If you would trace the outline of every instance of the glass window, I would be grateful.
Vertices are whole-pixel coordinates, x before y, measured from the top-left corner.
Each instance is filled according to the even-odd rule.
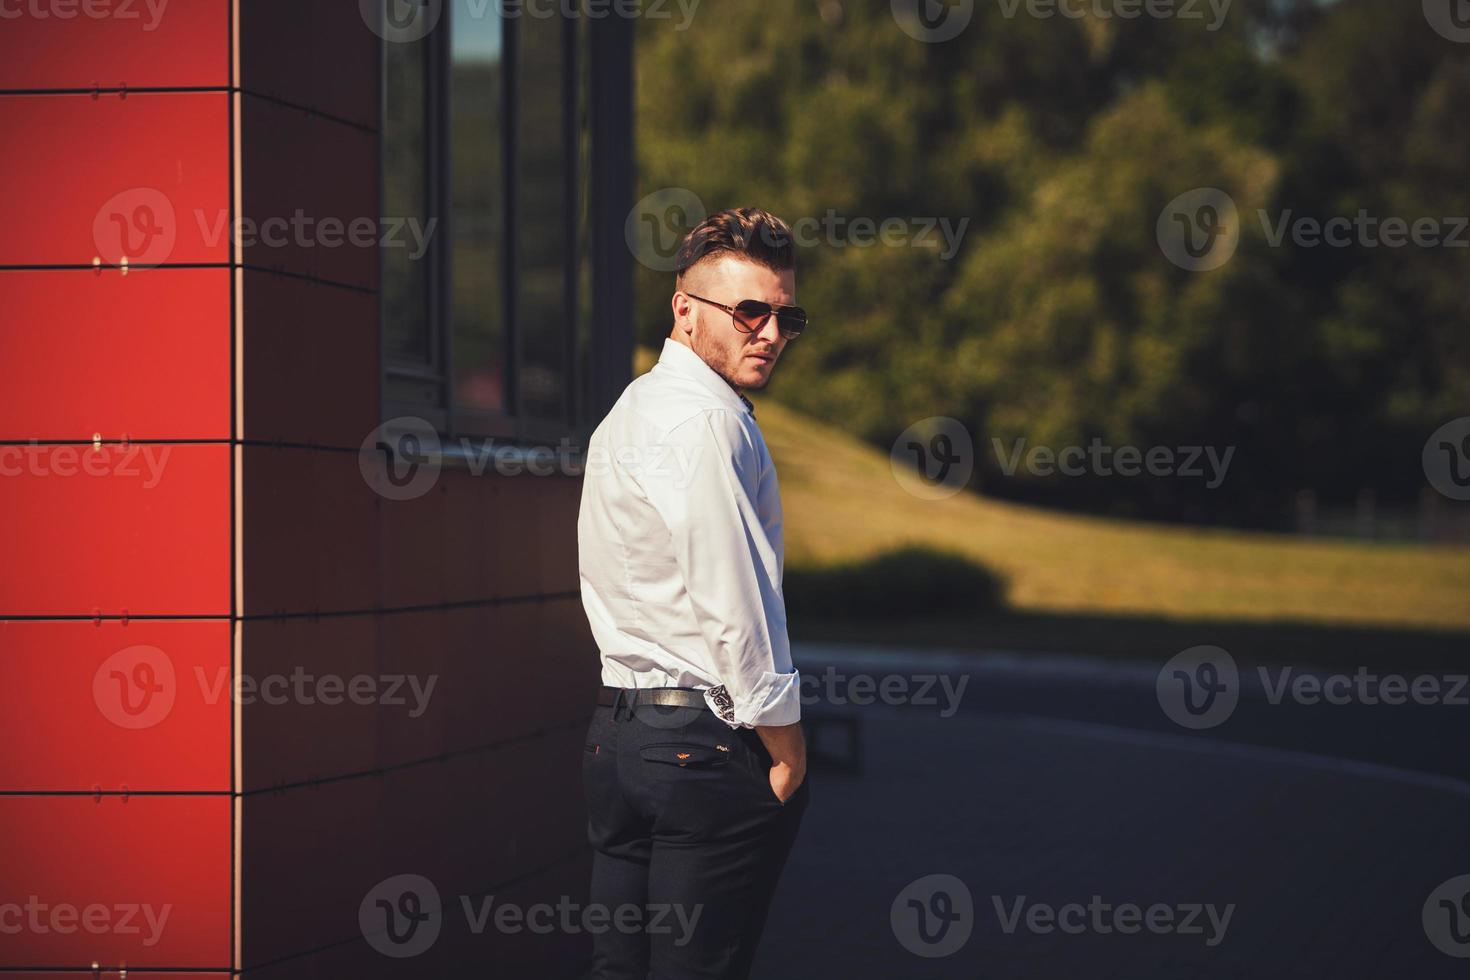
[[[569,179],[567,74],[570,69],[567,54],[571,24],[563,15],[522,16],[518,24],[520,32],[519,222],[520,244],[521,408],[531,418],[561,419],[566,415],[567,379],[567,337],[571,327],[567,305],[570,246],[568,235],[574,186]]]
[[[439,26],[420,41],[384,44],[383,204],[385,217],[411,219],[434,231],[425,255],[415,259],[410,249],[383,249],[384,395],[386,414],[419,414],[448,431],[473,436],[533,436],[585,419],[592,379],[603,368],[591,362],[593,317],[591,179],[591,59],[597,36],[585,17],[569,17],[542,7],[505,20],[499,5],[477,0],[449,0]]]
[[[385,43],[385,127],[383,142],[384,217],[418,221],[421,228],[427,228],[428,207],[426,100],[427,42]],[[383,248],[382,255],[386,354],[394,358],[425,362],[434,359],[428,311],[429,265],[426,255],[415,259],[411,248]]]
[[[450,276],[455,390],[458,406],[480,410],[502,410],[506,406],[507,372],[505,317],[505,201],[503,152],[503,33],[497,5],[475,0],[456,0],[451,12],[450,139],[450,175],[452,246]]]

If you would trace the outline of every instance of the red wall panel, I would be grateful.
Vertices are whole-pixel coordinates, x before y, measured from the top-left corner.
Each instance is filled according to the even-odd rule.
[[[96,256],[105,264],[155,265],[165,263],[222,263],[229,259],[230,226],[228,97],[224,94],[169,94],[90,97],[86,95],[0,95],[0,132],[25,134],[24,139],[8,139],[0,164],[0,265],[91,265]]]
[[[110,796],[0,796],[0,837],[9,843],[0,850],[0,882],[4,882],[9,927],[20,923],[20,930],[0,929],[0,964],[25,968],[47,967],[86,968],[94,961],[109,965],[126,963],[129,968],[164,966],[204,969],[229,968],[232,832],[229,796]],[[32,895],[37,899],[36,913],[13,906],[29,902]]]
[[[125,448],[105,443],[98,452],[89,445],[0,446],[0,513],[22,518],[0,522],[0,551],[7,559],[0,571],[0,615],[86,615],[99,608],[106,616],[160,614],[195,616],[228,615],[230,588],[230,449],[222,445],[133,444]]]
[[[125,626],[116,621],[25,621],[0,621],[0,762],[0,791],[85,791],[97,786],[106,791],[229,791],[231,782],[231,631],[228,621],[133,621]]]
[[[121,972],[103,972],[99,974],[90,970],[82,972],[48,970],[44,972],[21,971],[17,972],[9,971],[5,972],[5,980],[110,980],[114,977],[121,978]],[[127,973],[127,980],[232,980],[232,974],[225,972],[154,972],[146,970],[141,971],[129,969]]]
[[[228,439],[230,432],[230,281],[227,269],[151,269],[121,275],[119,271],[45,270],[0,270],[0,392],[0,440],[76,440],[100,433],[104,439]]]
[[[6,55],[0,62],[0,89],[41,89],[111,87],[211,87],[229,84],[229,0],[191,0],[166,3],[137,1],[131,3],[85,4],[14,2],[4,4],[8,15],[2,20]]]

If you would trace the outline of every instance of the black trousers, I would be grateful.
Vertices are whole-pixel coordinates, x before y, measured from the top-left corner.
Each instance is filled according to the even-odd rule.
[[[607,910],[609,927],[594,934],[593,980],[740,980],[747,977],[777,883],[810,797],[806,780],[783,805],[768,783],[772,758],[753,729],[731,729],[706,708],[663,707],[621,704],[597,707],[587,733],[583,775],[590,843],[595,847],[590,902]]]

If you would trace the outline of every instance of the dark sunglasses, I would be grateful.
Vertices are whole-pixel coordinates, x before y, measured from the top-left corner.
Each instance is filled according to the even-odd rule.
[[[758,300],[744,300],[733,307],[686,292],[689,297],[723,310],[731,315],[737,329],[746,333],[753,333],[763,328],[768,318],[774,313],[777,319],[778,330],[782,336],[789,340],[801,335],[807,325],[807,315],[805,310],[796,306],[775,306]]]

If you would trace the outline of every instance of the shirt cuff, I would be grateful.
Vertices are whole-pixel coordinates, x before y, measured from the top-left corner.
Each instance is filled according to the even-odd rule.
[[[801,721],[800,674],[794,669],[787,673],[763,672],[749,692],[741,698],[734,698],[723,684],[706,689],[704,693],[706,703],[715,714],[731,728],[790,725]]]

